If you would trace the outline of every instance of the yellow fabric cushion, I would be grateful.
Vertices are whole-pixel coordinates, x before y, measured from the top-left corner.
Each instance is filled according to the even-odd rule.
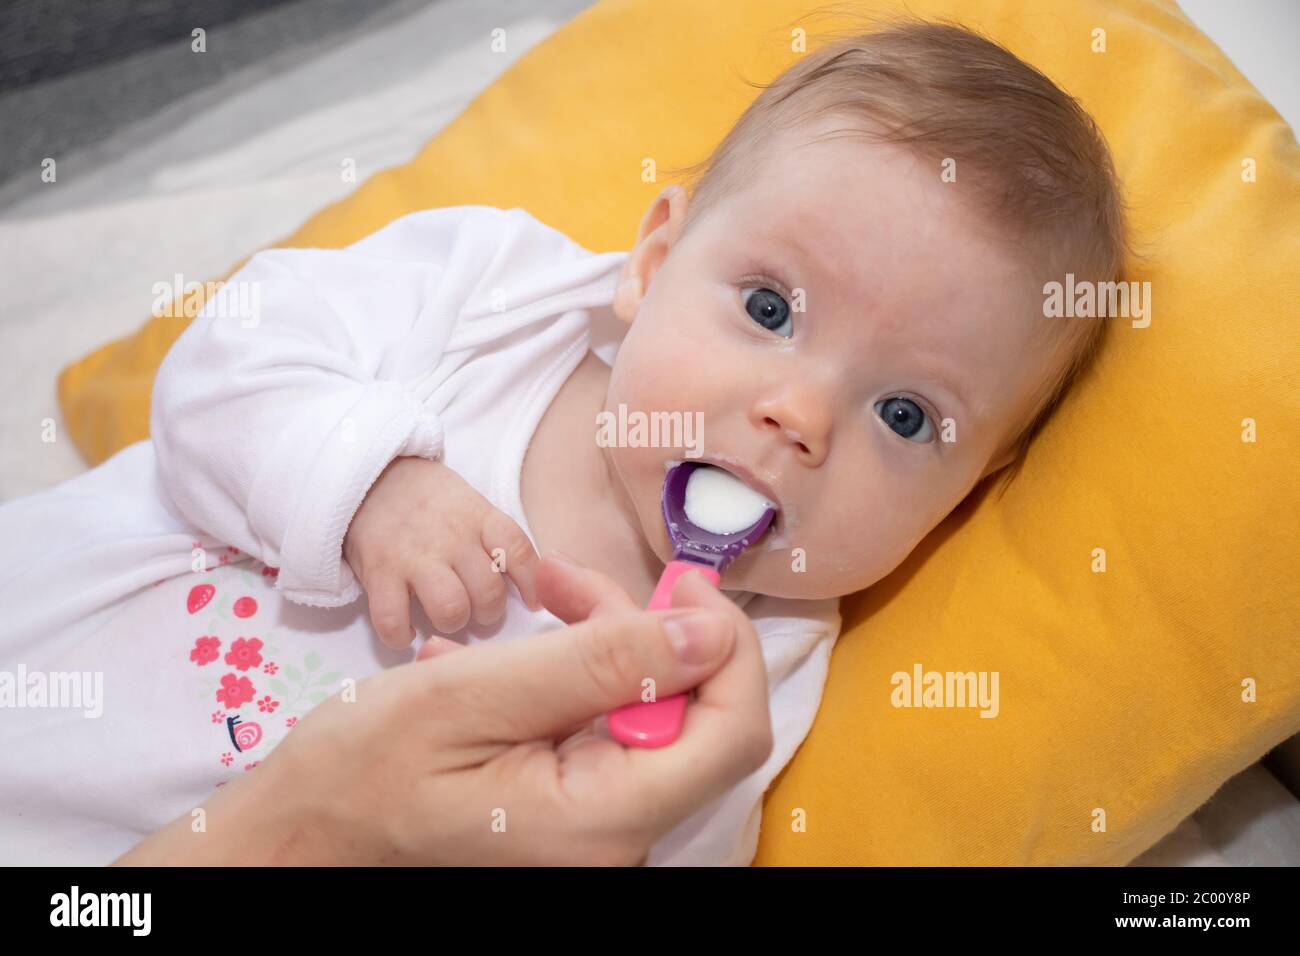
[[[835,653],[823,705],[809,738],[768,795],[758,857],[762,864],[1121,864],[1145,850],[1230,777],[1300,728],[1300,644],[1295,639],[1297,374],[1291,310],[1300,298],[1300,155],[1292,133],[1221,53],[1167,0],[1081,0],[1066,5],[1013,0],[909,0],[869,4],[874,12],[950,18],[983,31],[1055,78],[1098,119],[1113,147],[1146,258],[1132,278],[1151,281],[1153,309],[1148,329],[1118,321],[1097,372],[1078,387],[1037,442],[1020,477],[1001,499],[985,493],[966,501],[892,576],[844,602],[846,628]],[[666,183],[644,175],[703,158],[756,93],[739,78],[768,81],[792,62],[791,21],[815,8],[802,0],[604,0],[527,54],[407,165],[378,175],[304,225],[285,245],[342,247],[412,209],[470,203],[523,207],[595,251],[630,248],[643,210]],[[146,435],[151,376],[184,321],[155,318],[136,336],[107,346],[66,370],[58,384],[70,432],[92,463]],[[925,672],[998,672],[1000,710],[991,720],[968,708],[894,707],[893,674]],[[811,31],[845,26],[833,17],[803,23]]]

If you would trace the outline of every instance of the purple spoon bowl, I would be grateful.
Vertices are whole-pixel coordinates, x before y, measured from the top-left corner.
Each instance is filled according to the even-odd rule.
[[[662,502],[664,519],[674,552],[674,559],[691,561],[711,568],[720,573],[737,557],[761,538],[775,517],[776,509],[769,506],[758,521],[748,527],[732,533],[720,534],[708,531],[697,526],[687,517],[685,507],[687,486],[693,471],[700,467],[719,467],[710,463],[683,461],[673,466],[665,479]]]

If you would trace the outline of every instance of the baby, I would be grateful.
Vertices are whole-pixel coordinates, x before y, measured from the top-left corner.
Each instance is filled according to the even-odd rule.
[[[155,385],[152,436],[61,487],[0,507],[0,536],[25,550],[0,558],[0,597],[13,612],[0,635],[0,666],[104,673],[103,716],[94,722],[52,711],[6,711],[0,773],[0,842],[8,862],[107,862],[262,758],[317,703],[344,683],[412,658],[412,639],[517,639],[559,626],[537,603],[532,577],[538,552],[562,551],[614,578],[643,606],[672,552],[660,509],[666,468],[690,457],[723,467],[779,506],[771,530],[726,570],[720,585],[754,620],[768,669],[775,747],[764,767],[657,843],[650,864],[747,864],[755,852],[762,795],[810,729],[839,627],[838,598],[881,580],[984,479],[1021,462],[1030,440],[1095,354],[1106,326],[1100,320],[1044,318],[1044,283],[1116,279],[1126,250],[1122,206],[1112,162],[1100,133],[1072,99],[1006,50],[955,26],[911,23],[830,43],[798,61],[757,98],[685,189],[670,186],[648,208],[631,251],[593,254],[518,209],[460,206],[408,215],[345,250],[275,250],[255,256],[206,307],[169,353]],[[701,421],[699,448],[596,440],[599,416],[623,410]],[[258,287],[259,315],[235,314],[241,283]]]

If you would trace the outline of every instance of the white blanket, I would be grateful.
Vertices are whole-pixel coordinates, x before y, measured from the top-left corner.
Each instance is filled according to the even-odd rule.
[[[342,159],[355,159],[357,184],[381,169],[405,162],[523,53],[588,4],[587,0],[563,0],[527,5],[476,0],[446,0],[356,37],[287,71],[260,79],[256,67],[235,74],[219,85],[230,94],[204,110],[185,100],[118,138],[119,157],[96,165],[92,177],[43,185],[39,194],[0,213],[0,432],[6,447],[0,458],[0,502],[39,490],[82,472],[86,466],[63,433],[55,388],[62,367],[111,339],[132,333],[149,317],[156,282],[209,280],[225,274],[239,259],[288,235],[311,214],[356,188],[342,176]],[[43,421],[56,422],[58,441],[42,442]],[[505,51],[492,51],[492,30],[505,30]],[[451,46],[452,53],[431,56],[429,50]],[[200,99],[214,100],[211,88]]]

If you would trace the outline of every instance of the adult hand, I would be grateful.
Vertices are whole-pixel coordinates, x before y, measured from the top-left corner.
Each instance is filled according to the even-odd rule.
[[[684,574],[675,585],[672,611],[640,611],[621,588],[602,574],[550,556],[538,565],[536,583],[543,605],[572,626],[537,637],[452,650],[443,642],[422,649],[419,660],[381,672],[357,685],[355,702],[332,698],[315,708],[253,772],[229,784],[204,804],[205,832],[193,833],[189,814],[164,827],[118,860],[118,864],[605,864],[640,864],[658,838],[762,765],[772,748],[765,667],[753,625],[744,613],[697,574]],[[638,700],[646,677],[653,678],[660,698],[699,686],[679,740],[664,749],[632,749],[582,730],[612,708]]]

